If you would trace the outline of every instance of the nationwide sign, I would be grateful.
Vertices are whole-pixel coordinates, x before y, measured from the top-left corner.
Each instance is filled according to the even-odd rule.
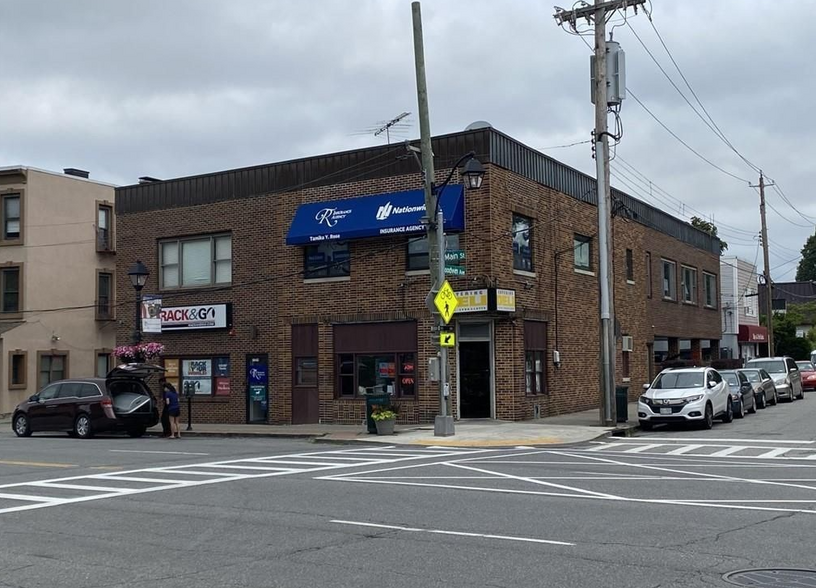
[[[298,207],[286,238],[287,245],[306,245],[328,241],[347,240],[392,235],[425,233],[426,227],[421,220],[426,215],[423,190],[412,190],[361,197],[305,204]],[[444,228],[446,232],[462,232],[465,226],[463,185],[446,186],[440,197],[440,204],[444,217]]]
[[[170,331],[201,330],[208,329],[223,329],[229,327],[231,320],[231,304],[215,304],[211,305],[185,306],[181,307],[165,307],[161,309],[161,327],[163,332]]]

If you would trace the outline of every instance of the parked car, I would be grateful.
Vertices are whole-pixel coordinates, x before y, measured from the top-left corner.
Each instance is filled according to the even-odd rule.
[[[748,379],[746,375],[737,370],[723,370],[718,373],[728,382],[732,395],[732,405],[735,418],[744,418],[746,411],[752,414],[757,412],[757,402],[753,386]]]
[[[61,380],[48,384],[39,392],[15,408],[12,419],[12,427],[17,436],[28,437],[34,432],[65,431],[70,435],[82,438],[88,438],[99,432],[123,431],[134,437],[141,437],[148,428],[158,423],[159,417],[157,400],[144,380],[150,376],[165,371],[162,367],[145,364],[126,364],[115,368],[104,378],[80,378]]]
[[[733,420],[732,394],[728,384],[714,368],[692,368],[666,369],[659,373],[651,385],[644,385],[645,392],[638,400],[638,415],[641,428],[648,430],[656,423],[696,423],[707,429],[712,428],[715,417],[727,423]]]
[[[763,369],[746,368],[738,370],[744,374],[752,384],[757,398],[759,408],[763,408],[769,405],[776,405],[778,402],[778,395],[772,377]]]
[[[766,358],[760,358],[749,360],[746,364],[746,368],[753,368],[764,369],[773,379],[778,395],[791,401],[797,398],[804,398],[804,394],[802,386],[801,375],[797,366],[793,359],[787,356],[782,357]]]
[[[796,361],[796,364],[799,369],[801,376],[803,390],[808,391],[816,390],[816,366],[810,361]]]

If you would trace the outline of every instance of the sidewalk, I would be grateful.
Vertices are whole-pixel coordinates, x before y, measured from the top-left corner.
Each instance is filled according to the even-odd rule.
[[[613,428],[598,426],[598,409],[521,422],[486,420],[458,420],[455,425],[456,434],[449,437],[433,437],[433,424],[419,425],[398,425],[394,436],[381,436],[370,434],[360,425],[339,425],[325,424],[303,425],[263,425],[207,424],[193,423],[191,431],[185,431],[186,423],[182,423],[182,436],[197,437],[252,437],[308,439],[320,443],[356,443],[361,442],[424,446],[503,447],[576,444],[611,435],[629,435],[637,425],[636,403],[629,403],[629,421]],[[11,431],[11,418],[0,416],[0,429]],[[148,429],[149,435],[161,435],[161,425]]]
[[[541,445],[562,445],[580,443],[611,435],[630,435],[637,425],[636,403],[629,403],[629,422],[620,424],[616,427],[602,427],[598,425],[599,414],[597,409],[527,421],[516,422],[487,420],[462,420],[455,423],[456,434],[449,437],[433,437],[433,424],[417,425],[397,425],[394,436],[381,436],[370,434],[360,425],[261,425],[193,424],[192,431],[184,431],[186,424],[182,423],[182,436],[302,438],[324,443],[349,443],[362,442],[407,445],[430,446],[489,447]],[[156,426],[149,430],[150,434],[160,434],[162,427]]]

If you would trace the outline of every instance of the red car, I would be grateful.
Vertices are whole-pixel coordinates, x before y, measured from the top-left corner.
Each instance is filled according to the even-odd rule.
[[[812,362],[808,361],[797,361],[796,363],[801,375],[803,390],[808,391],[816,390],[816,368]]]

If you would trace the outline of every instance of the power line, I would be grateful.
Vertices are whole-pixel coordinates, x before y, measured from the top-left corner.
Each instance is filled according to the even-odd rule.
[[[760,168],[754,164],[741,154],[727,137],[714,120],[696,93],[669,49],[654,23],[652,16],[650,11],[646,11],[647,17],[652,28],[668,56],[681,78],[701,109],[705,114],[711,124],[709,124],[691,104],[658,63],[658,66],[667,78],[683,97],[692,109],[727,146],[745,163],[756,172],[760,172]],[[639,37],[634,29],[628,25],[632,31],[655,62],[657,61]]]
[[[673,137],[695,155],[703,161],[726,175],[750,185],[750,180],[738,176],[726,170],[713,162],[698,152],[682,139],[667,126],[650,110],[643,103],[631,89],[627,86],[626,90],[639,105],[662,127]]]

